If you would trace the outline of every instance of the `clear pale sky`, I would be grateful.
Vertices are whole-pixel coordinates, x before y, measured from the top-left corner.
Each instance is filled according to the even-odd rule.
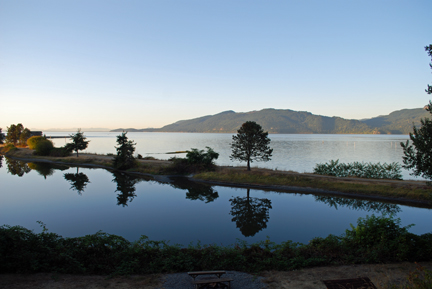
[[[106,128],[136,128],[159,127],[183,119],[188,119],[230,110],[241,112],[270,108],[306,111],[316,114],[354,119],[368,118],[389,113],[398,109],[423,107],[430,99],[424,91],[427,85],[432,83],[432,76],[424,46],[432,44],[432,0],[315,0],[260,0],[141,0],[137,1],[83,0],[0,0],[0,128],[21,122],[24,126],[35,129],[91,127]]]

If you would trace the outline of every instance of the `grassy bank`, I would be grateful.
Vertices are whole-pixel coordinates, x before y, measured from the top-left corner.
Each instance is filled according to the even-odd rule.
[[[367,196],[380,196],[388,198],[416,200],[423,201],[427,203],[432,202],[432,187],[426,185],[425,182],[417,182],[378,180],[372,180],[356,178],[342,178],[321,176],[309,174],[292,173],[288,172],[257,169],[251,171],[247,171],[243,169],[227,168],[222,168],[212,172],[203,172],[195,175],[194,178],[207,181],[212,181],[233,184],[245,184],[267,186],[315,188],[332,191],[349,193]]]
[[[130,242],[121,237],[100,232],[82,237],[64,238],[54,233],[49,233],[42,223],[42,232],[38,234],[19,226],[0,226],[0,271],[4,273],[26,273],[49,272],[80,274],[108,274],[117,275],[179,272],[221,269],[248,272],[257,272],[267,270],[278,270],[283,271],[315,266],[350,264],[364,264],[409,261],[432,261],[432,233],[417,235],[408,232],[407,227],[401,227],[399,219],[372,216],[358,219],[357,226],[353,226],[340,236],[329,235],[325,238],[314,238],[307,245],[287,241],[277,245],[269,240],[252,244],[240,241],[230,246],[207,245],[203,247],[199,244],[182,247],[178,245],[171,245],[164,241],[152,241],[144,236],[136,242]]]
[[[421,202],[425,205],[432,205],[432,187],[421,181],[382,180],[359,178],[344,178],[328,176],[262,169],[255,168],[251,171],[247,171],[241,167],[215,167],[214,171],[203,171],[198,167],[192,167],[180,162],[177,163],[165,160],[147,159],[137,159],[137,166],[127,171],[132,172],[146,174],[159,175],[188,174],[198,172],[193,177],[199,180],[238,185],[256,185],[265,187],[269,189],[273,189],[283,190],[289,187],[294,187],[318,189],[355,195],[359,195],[364,197],[377,196],[384,198],[392,199],[396,201],[414,201]],[[32,151],[27,148],[17,148],[6,153],[7,156],[27,161],[41,161],[59,163],[73,165],[83,165],[112,169],[112,155],[85,154],[81,153],[79,156],[57,157],[35,156]]]

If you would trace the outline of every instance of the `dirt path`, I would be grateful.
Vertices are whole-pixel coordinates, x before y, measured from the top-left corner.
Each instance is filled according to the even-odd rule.
[[[376,287],[380,289],[388,288],[393,284],[400,284],[405,282],[408,274],[416,269],[416,263],[399,263],[395,264],[383,264],[361,265],[338,266],[332,267],[322,267],[310,268],[286,272],[274,271],[262,273],[266,277],[265,281],[268,285],[270,289],[276,288],[281,289],[290,288],[309,289],[326,289],[326,287],[320,280],[327,280],[350,279],[364,277],[369,277]],[[425,262],[420,264],[429,270],[432,270],[432,262]]]
[[[283,289],[287,288],[298,289],[326,289],[325,285],[320,280],[349,279],[363,277],[369,277],[376,287],[380,289],[388,288],[393,284],[400,284],[405,281],[408,274],[416,269],[416,264],[412,263],[398,263],[393,264],[353,265],[348,266],[320,267],[284,272],[278,271],[263,272],[259,275],[265,277],[264,282],[270,289]],[[163,288],[163,280],[166,275],[161,274],[125,276],[113,278],[108,278],[105,276],[86,276],[62,274],[33,274],[29,275],[21,274],[0,274],[0,288],[7,289],[19,289],[42,288],[51,289],[58,288],[65,289],[86,288],[90,289],[115,288],[123,289],[134,288],[146,288],[150,289]],[[432,270],[432,262],[420,263],[425,269]]]

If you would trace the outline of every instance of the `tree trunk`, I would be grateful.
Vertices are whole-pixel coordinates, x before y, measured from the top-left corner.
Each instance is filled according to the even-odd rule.
[[[78,150],[76,151],[77,153],[77,159],[79,157]]]
[[[247,163],[247,170],[250,171],[251,170],[250,167],[250,160],[248,160]]]

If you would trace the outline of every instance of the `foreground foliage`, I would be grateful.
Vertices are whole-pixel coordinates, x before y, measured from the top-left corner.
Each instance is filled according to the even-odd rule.
[[[358,177],[362,178],[385,179],[395,179],[402,180],[401,170],[401,166],[397,162],[389,163],[391,164],[383,163],[364,163],[356,162],[345,164],[347,163],[339,163],[339,160],[332,160],[328,163],[320,164],[316,164],[314,171],[315,174],[326,175],[341,177]]]
[[[413,132],[408,134],[412,142],[412,146],[407,139],[406,143],[401,142],[400,145],[402,146],[404,154],[403,158],[404,168],[413,170],[412,175],[421,176],[432,181],[432,148],[431,144],[432,140],[432,120],[425,118],[421,119],[421,123],[420,127],[413,126]],[[432,60],[432,44],[424,48]],[[432,103],[430,100],[429,103],[425,108],[428,112],[432,114]],[[432,86],[427,84],[427,89],[425,90],[428,94],[432,94]],[[432,70],[432,63],[430,63],[430,67]],[[432,185],[432,182],[428,183]]]
[[[178,245],[170,245],[164,241],[151,241],[145,235],[135,242],[130,242],[122,237],[101,232],[76,238],[64,238],[54,233],[49,233],[42,222],[42,233],[36,233],[20,226],[0,226],[0,273],[22,273],[51,272],[81,274],[139,274],[220,269],[254,272],[266,270],[291,270],[306,267],[339,264],[397,262],[406,261],[432,261],[432,233],[417,235],[408,232],[406,227],[400,227],[400,220],[385,216],[379,217],[373,216],[360,219],[357,224],[340,236],[329,235],[325,238],[315,238],[305,245],[288,241],[277,245],[269,240],[251,244],[239,240],[235,245],[224,247],[215,245],[201,246],[200,243],[183,248]]]

